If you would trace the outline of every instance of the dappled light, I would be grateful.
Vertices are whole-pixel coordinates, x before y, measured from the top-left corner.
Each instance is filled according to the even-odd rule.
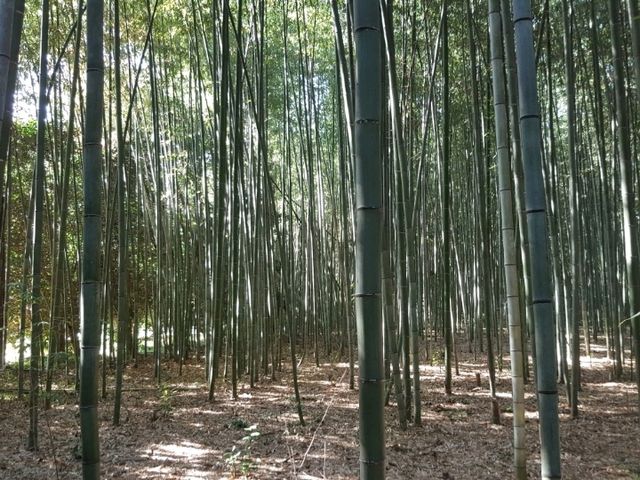
[[[166,379],[168,398],[162,396],[163,389],[154,385],[149,362],[143,362],[138,365],[137,390],[125,391],[122,425],[118,428],[110,425],[111,396],[100,404],[102,423],[103,466],[105,478],[150,479],[315,478],[352,479],[357,477],[358,453],[357,442],[358,392],[349,390],[344,365],[323,363],[319,368],[303,362],[300,372],[300,382],[307,427],[299,426],[287,371],[278,372],[279,381],[261,380],[253,390],[243,383],[236,401],[232,399],[228,383],[221,388],[218,399],[212,403],[206,402],[206,387],[195,364],[186,364],[181,377],[171,372]],[[485,371],[481,363],[467,360],[460,362],[461,376],[453,376],[454,392],[449,397],[443,390],[443,374],[438,367],[423,365],[423,427],[401,432],[397,429],[397,413],[392,395],[390,405],[386,408],[388,477],[394,479],[419,478],[441,478],[445,474],[464,479],[497,477],[510,468],[511,393],[506,369],[499,377],[498,398],[503,415],[503,426],[490,423],[490,395],[484,378],[480,388],[475,385],[475,371]],[[561,394],[561,428],[564,465],[573,472],[568,478],[606,478],[615,474],[624,478],[640,466],[634,447],[627,439],[640,435],[640,424],[629,415],[633,408],[633,383],[609,381],[602,350],[593,349],[594,367],[584,367],[582,417],[577,424],[567,414],[565,396]],[[54,445],[56,455],[38,454],[41,459],[36,471],[41,479],[55,476],[56,467],[60,479],[78,479],[80,464],[74,457],[78,444],[73,400],[70,396],[43,415],[51,429],[47,441]],[[534,392],[529,384],[526,390],[526,422],[531,463],[537,462],[537,415]],[[23,471],[16,463],[6,461],[20,446],[20,436],[0,445],[0,474],[20,480]],[[0,402],[0,413],[4,414],[6,428],[18,430],[23,420],[24,408],[17,400]],[[4,384],[12,381],[5,371],[0,377]],[[598,462],[584,462],[586,457],[597,458]]]
[[[640,15],[639,0],[10,0],[0,0],[0,433],[0,480],[182,480],[347,480],[640,479]]]

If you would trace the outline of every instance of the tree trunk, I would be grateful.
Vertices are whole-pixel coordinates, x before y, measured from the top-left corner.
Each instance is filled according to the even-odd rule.
[[[636,377],[638,400],[640,409],[640,324],[640,298],[640,259],[638,255],[638,238],[633,177],[633,161],[631,151],[631,140],[630,121],[626,101],[620,12],[618,0],[609,0],[609,6],[614,74],[614,80],[619,156],[620,180],[620,190],[622,206],[623,221],[624,254],[626,275],[627,295],[630,316],[634,316],[632,320],[632,335],[633,339],[636,369]]]
[[[520,126],[525,185],[525,201],[529,238],[529,255],[531,259],[532,296],[537,356],[537,384],[540,424],[541,454],[541,474],[543,479],[554,479],[561,478],[557,384],[556,381],[556,348],[551,286],[550,265],[548,254],[548,241],[544,187],[541,160],[541,140],[540,109],[538,100],[531,5],[529,0],[513,0],[513,12],[518,73]]]
[[[522,341],[522,323],[520,291],[513,206],[514,206],[511,168],[509,154],[508,121],[502,41],[502,23],[499,0],[489,0],[489,25],[496,134],[497,161],[503,248],[503,263],[505,279],[511,362],[513,417],[513,432],[514,464],[517,480],[527,479],[526,466],[526,446],[524,388],[524,369]]]
[[[102,152],[101,145],[102,129],[104,68],[103,55],[103,0],[87,0],[87,55],[86,108],[83,162],[84,200],[84,217],[82,254],[81,321],[80,396],[79,402],[82,443],[83,471],[83,480],[99,479],[100,473],[98,400],[97,377],[98,356],[100,347],[100,322],[99,303],[100,279],[102,217],[101,213],[102,191]]]
[[[381,55],[381,26],[380,11],[376,2],[365,0],[355,0],[354,5],[354,24],[356,55],[355,121],[356,173],[356,274],[355,303],[358,337],[359,370],[360,452],[360,479],[365,480],[383,479],[385,475],[384,410],[384,370],[382,350],[381,267],[382,185],[380,119],[382,106],[381,91],[382,82]]]

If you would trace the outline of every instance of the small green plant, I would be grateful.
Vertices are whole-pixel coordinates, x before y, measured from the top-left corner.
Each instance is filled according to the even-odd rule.
[[[444,359],[445,361],[444,355],[444,351],[440,350],[436,350],[435,352],[434,350],[431,360],[431,362],[433,366],[440,366],[444,365]]]
[[[260,432],[257,429],[257,424],[256,424],[242,428],[247,433],[237,444],[232,447],[231,451],[225,452],[224,455],[225,463],[232,469],[232,477],[236,476],[238,472],[243,475],[246,475],[254,468],[251,456],[251,449],[252,443],[260,436]]]
[[[18,397],[17,392],[0,392],[0,401],[9,401],[16,400]]]
[[[160,406],[160,412],[167,414],[172,410],[172,396],[173,392],[169,385],[163,383],[160,387],[160,396],[159,400]]]

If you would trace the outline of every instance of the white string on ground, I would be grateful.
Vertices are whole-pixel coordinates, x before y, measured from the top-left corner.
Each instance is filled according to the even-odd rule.
[[[307,448],[299,466],[298,467],[298,471],[302,468],[305,462],[309,452],[313,445],[318,431],[323,424],[330,408],[335,400],[335,393],[331,398],[331,399],[326,408],[322,417],[322,418],[318,424],[315,429],[311,440]],[[339,381],[335,384],[337,385],[341,384],[348,370],[349,369],[345,369],[345,370]]]

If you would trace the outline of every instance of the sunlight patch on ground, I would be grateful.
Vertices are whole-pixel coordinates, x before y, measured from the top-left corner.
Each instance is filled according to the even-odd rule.
[[[197,411],[198,415],[217,416],[221,416],[226,414],[220,410],[215,410],[207,408],[198,408]],[[194,407],[186,406],[187,407],[172,408],[172,412],[179,415],[191,415],[194,411]]]
[[[172,382],[171,387],[172,388],[183,390],[194,390],[200,393],[202,388],[202,384],[201,383],[193,382],[189,383],[183,382]]]
[[[168,475],[172,473],[172,469],[169,467],[157,466],[159,467],[155,467],[147,468],[145,471],[148,473],[160,475]]]
[[[598,385],[591,385],[596,388],[614,389],[618,391],[629,390],[629,391],[634,390],[635,385],[628,383],[616,382],[612,381],[610,382],[602,383]]]
[[[213,452],[202,445],[186,441],[184,441],[179,444],[157,444],[148,448],[145,452],[152,459],[161,461],[183,459],[191,460],[202,457]]]
[[[621,396],[636,395],[636,386],[631,383],[627,383],[611,381],[610,382],[602,383],[598,384],[592,383],[583,384],[586,386],[595,391],[608,391],[612,393],[617,396]]]
[[[333,366],[337,368],[349,368],[349,363],[345,362],[338,362],[333,364]]]
[[[145,478],[161,478],[173,475],[179,475],[179,478],[187,480],[209,479],[212,478],[210,472],[190,469],[186,470],[165,466],[160,467],[147,468],[146,472],[154,476]]]
[[[210,469],[203,464],[206,457],[212,457],[216,452],[200,444],[187,441],[183,441],[169,444],[154,444],[147,448],[143,453],[150,459],[161,464],[145,469],[146,473],[165,476],[179,474],[180,478],[193,479],[199,479],[210,478]]]

